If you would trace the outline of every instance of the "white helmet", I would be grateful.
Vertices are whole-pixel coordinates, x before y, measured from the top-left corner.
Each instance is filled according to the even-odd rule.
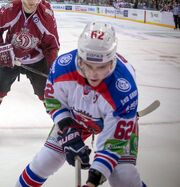
[[[113,27],[109,24],[102,22],[94,22],[87,24],[87,25],[80,36],[78,42],[78,56],[80,56],[83,60],[94,63],[105,63],[110,61],[114,59],[115,57],[117,46],[117,39],[115,35],[115,31]]]

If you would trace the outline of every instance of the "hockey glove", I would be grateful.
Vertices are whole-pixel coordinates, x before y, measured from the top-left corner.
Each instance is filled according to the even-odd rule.
[[[0,46],[0,66],[5,67],[12,67],[14,66],[14,62],[15,56],[13,50],[13,48],[11,44],[4,44]]]
[[[67,162],[71,165],[74,166],[75,166],[75,157],[77,157],[78,156],[81,162],[81,168],[83,169],[87,169],[90,167],[89,160],[89,156],[91,152],[91,150],[86,146],[82,140],[79,132],[74,128],[73,129],[71,123],[72,121],[73,124],[73,122],[72,118],[70,123],[70,118],[68,118],[58,123],[60,130],[58,133],[59,135],[58,139],[59,143],[62,147],[65,153]],[[66,125],[64,125],[65,123],[66,121]]]

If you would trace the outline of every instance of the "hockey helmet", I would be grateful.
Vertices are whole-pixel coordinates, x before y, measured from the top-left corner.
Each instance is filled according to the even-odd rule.
[[[82,58],[83,60],[94,63],[105,63],[115,59],[116,49],[117,51],[117,39],[115,35],[115,31],[113,27],[109,24],[102,22],[92,22],[88,24],[87,24],[79,38],[78,43],[78,56]]]

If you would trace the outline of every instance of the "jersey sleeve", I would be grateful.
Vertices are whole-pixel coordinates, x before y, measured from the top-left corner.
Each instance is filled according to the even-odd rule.
[[[76,72],[76,67],[74,62],[76,57],[77,50],[75,50],[68,53],[62,55],[57,58],[53,63],[50,70],[45,89],[45,104],[47,111],[51,116],[55,124],[61,120],[67,117],[72,117],[70,110],[71,110],[69,104],[68,96],[71,92],[72,88],[69,84],[65,84],[66,81],[73,80],[75,76],[72,76],[71,72]]]
[[[43,22],[45,29],[44,29],[45,31],[41,43],[42,41],[42,45],[43,53],[49,65],[49,68],[52,65],[53,61],[57,58],[60,46],[59,39],[59,37],[57,27],[56,20],[53,13],[52,9],[47,8],[47,3],[45,7],[45,5],[42,5],[45,11],[43,14],[44,16],[43,18],[42,15],[42,13],[39,15],[43,21]],[[44,19],[45,16],[46,20],[44,20]]]
[[[67,117],[70,117],[70,112],[67,105],[67,101],[65,91],[63,88],[63,83],[60,83],[56,84],[54,76],[55,72],[52,71],[53,67],[52,67],[49,74],[46,85],[45,90],[45,104],[47,113],[50,115],[56,125],[60,120],[61,120]],[[53,65],[54,67],[56,62],[56,60]]]
[[[13,10],[11,10],[13,6],[13,5],[14,4],[10,3],[8,4],[7,4],[1,7],[0,10],[0,44],[4,42],[3,37],[3,35],[4,31],[8,29],[11,23],[11,19],[9,15],[11,15],[11,12],[9,12]]]

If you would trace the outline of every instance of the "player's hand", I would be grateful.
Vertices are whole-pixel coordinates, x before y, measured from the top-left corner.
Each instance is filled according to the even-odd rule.
[[[67,162],[71,165],[74,166],[75,166],[75,157],[79,157],[81,164],[81,168],[84,169],[89,169],[90,166],[89,161],[89,156],[91,152],[91,150],[86,146],[82,140],[79,132],[74,128],[69,128],[69,130],[65,132],[67,133],[60,135],[59,133],[59,137],[58,139],[61,146],[62,146],[65,153]]]
[[[15,57],[12,45],[10,44],[4,44],[0,45],[0,66],[5,67],[13,67],[14,65],[14,59]]]

